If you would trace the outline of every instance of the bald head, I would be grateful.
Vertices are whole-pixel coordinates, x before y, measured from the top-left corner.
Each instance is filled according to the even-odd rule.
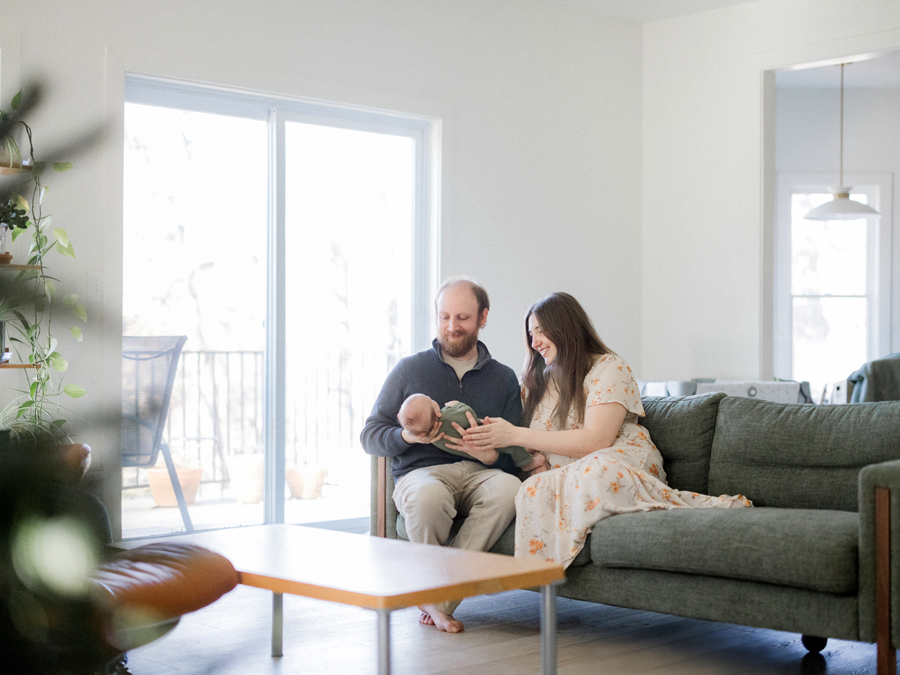
[[[468,289],[474,297],[478,307],[478,314],[480,315],[490,308],[490,301],[486,290],[480,285],[473,280],[463,276],[449,277],[442,283],[437,292],[435,298],[435,310],[438,311],[443,294],[449,288],[463,287]]]

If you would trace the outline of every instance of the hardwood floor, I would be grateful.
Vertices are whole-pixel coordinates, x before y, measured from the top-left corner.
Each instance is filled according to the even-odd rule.
[[[808,655],[798,635],[617,608],[560,598],[558,602],[558,671],[560,675],[794,675],[858,675],[875,673],[875,646],[831,639],[822,656]],[[213,605],[185,617],[171,634],[129,654],[129,669],[136,675],[204,674],[229,675],[277,674],[282,675],[330,673],[371,675],[377,672],[376,621],[374,612],[293,596],[284,596],[284,657],[274,659],[270,656],[271,592],[240,586]],[[540,673],[539,594],[527,591],[513,591],[465,600],[455,615],[467,625],[464,634],[449,635],[419,624],[415,608],[392,613],[392,672],[398,675],[524,675]]]

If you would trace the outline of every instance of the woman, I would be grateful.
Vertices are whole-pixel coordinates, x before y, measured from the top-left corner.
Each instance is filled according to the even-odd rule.
[[[644,414],[639,391],[628,365],[602,342],[581,305],[568,293],[554,293],[532,305],[526,317],[526,336],[530,348],[523,375],[523,419],[528,427],[516,427],[502,419],[486,418],[482,426],[473,426],[464,432],[464,442],[481,449],[519,445],[546,455],[550,471],[532,475],[517,492],[516,556],[539,558],[568,566],[582,548],[588,533],[599,520],[618,513],[690,507],[731,507],[752,506],[744,496],[713,497],[667,487],[662,458],[646,430],[636,422]]]

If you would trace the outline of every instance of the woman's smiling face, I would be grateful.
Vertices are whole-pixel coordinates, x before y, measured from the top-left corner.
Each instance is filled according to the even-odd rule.
[[[531,347],[543,357],[546,365],[550,366],[557,356],[557,346],[544,333],[541,327],[538,319],[533,312],[529,317],[528,323],[529,327],[529,336]]]

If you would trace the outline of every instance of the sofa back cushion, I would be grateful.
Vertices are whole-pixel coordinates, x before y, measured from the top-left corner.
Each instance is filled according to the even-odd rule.
[[[715,429],[719,403],[726,395],[719,393],[710,393],[702,395],[685,397],[647,397],[642,400],[646,415],[638,421],[648,430],[652,440],[662,455],[668,484],[676,489],[707,493],[710,456]]]
[[[711,456],[709,483],[709,494],[743,494],[759,506],[825,509],[858,511],[858,473],[864,465],[900,458],[900,402],[824,406],[780,403],[740,397],[727,397],[720,402]]]

